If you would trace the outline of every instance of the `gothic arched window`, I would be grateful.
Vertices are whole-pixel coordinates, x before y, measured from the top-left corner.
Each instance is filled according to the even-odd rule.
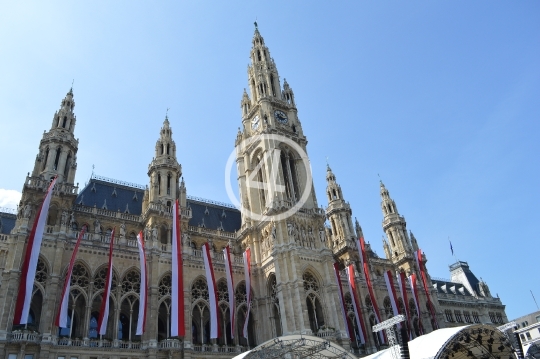
[[[207,282],[203,278],[199,278],[193,283],[191,292],[192,312],[192,342],[198,344],[208,344],[210,341],[210,314],[208,304],[209,296]]]
[[[271,299],[271,307],[272,305],[271,314],[271,322],[273,325],[273,333],[275,337],[281,336],[282,334],[281,316],[279,303],[279,299],[277,295],[277,283],[275,274],[271,273],[268,280],[267,290],[269,295]]]
[[[67,116],[64,116],[63,120],[62,127],[65,128],[67,123]]]
[[[315,333],[325,324],[323,309],[321,303],[319,295],[320,295],[320,286],[316,278],[309,272],[305,272],[303,276],[304,285],[304,289],[307,293],[306,303],[307,307],[311,330]]]
[[[58,170],[59,161],[61,152],[61,147],[58,147],[56,151],[56,153],[55,157],[53,170]]]

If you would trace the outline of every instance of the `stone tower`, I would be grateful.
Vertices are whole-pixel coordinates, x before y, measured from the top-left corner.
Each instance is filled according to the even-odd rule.
[[[32,177],[40,177],[46,180],[58,175],[58,182],[63,183],[73,184],[76,170],[76,155],[78,148],[78,139],[75,139],[74,134],[76,119],[73,110],[75,106],[72,88],[61,102],[60,110],[55,112],[50,131],[44,133],[42,140],[40,142],[39,150],[32,173]]]
[[[58,177],[54,192],[55,196],[52,200],[47,221],[47,231],[52,232],[60,232],[65,233],[69,225],[69,220],[72,204],[77,195],[78,186],[73,185],[77,166],[76,159],[79,141],[74,136],[74,131],[76,120],[73,110],[75,106],[72,88],[61,102],[60,108],[54,115],[50,130],[44,133],[39,145],[39,152],[36,157],[32,175],[28,174],[22,191],[22,195],[19,207],[19,213],[16,228],[21,230],[21,234],[25,232],[33,221],[46,191],[52,179],[56,176]]]
[[[407,273],[411,273],[415,269],[414,262],[413,249],[407,231],[405,218],[399,214],[395,201],[391,198],[389,192],[381,181],[380,185],[381,205],[383,216],[383,229],[388,240],[383,238],[383,247],[386,255],[394,264]]]
[[[168,117],[166,116],[160,131],[160,136],[156,143],[154,156],[148,168],[149,186],[146,190],[143,202],[143,213],[147,236],[146,237],[155,241],[159,240],[163,245],[170,245],[171,231],[172,224],[171,219],[172,207],[176,199],[180,199],[180,207],[186,207],[186,192],[184,183],[182,177],[181,165],[178,163],[176,155],[176,146],[172,136],[172,129],[170,125]]]
[[[336,178],[330,167],[327,164],[327,172],[326,176],[327,186],[326,191],[328,202],[328,206],[326,214],[331,226],[331,234],[328,243],[335,256],[345,263],[354,258],[358,257],[356,241],[357,235],[353,226],[352,217],[352,211],[349,203],[345,201],[342,191],[341,186],[336,182]],[[356,222],[358,229],[359,224]]]
[[[319,208],[314,194],[308,157],[306,151],[307,140],[303,133],[294,99],[293,91],[285,81],[282,89],[277,68],[259,31],[255,29],[250,56],[251,63],[248,67],[248,80],[250,95],[244,90],[241,102],[242,126],[238,133],[235,144],[240,197],[242,208],[242,227],[238,234],[241,249],[250,248],[252,252],[253,289],[256,295],[271,298],[272,306],[268,307],[261,302],[255,310],[270,311],[267,317],[272,318],[268,327],[262,323],[258,325],[263,331],[257,335],[259,342],[281,335],[318,332],[321,328],[329,326],[340,329],[344,328],[338,307],[337,287],[331,278],[333,259],[331,250],[327,247],[324,227],[325,215],[323,209]]]

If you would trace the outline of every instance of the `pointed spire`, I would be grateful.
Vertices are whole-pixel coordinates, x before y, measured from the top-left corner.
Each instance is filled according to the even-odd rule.
[[[336,180],[336,178],[329,165],[328,160],[327,163],[327,171],[326,178],[327,182],[335,182]]]

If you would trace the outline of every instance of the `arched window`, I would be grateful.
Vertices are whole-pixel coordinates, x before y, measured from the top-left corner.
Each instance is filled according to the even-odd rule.
[[[206,344],[210,343],[210,314],[208,304],[209,296],[207,284],[205,279],[199,278],[193,283],[191,292],[192,312],[192,341],[196,344]]]
[[[167,195],[171,195],[171,175],[170,172],[167,176]]]
[[[160,151],[160,154],[164,154],[164,144],[161,144],[160,149],[161,153]]]
[[[171,154],[170,153],[170,145],[171,144],[167,143],[166,152],[167,155]]]
[[[220,310],[219,324],[222,331],[222,336],[218,340],[218,344],[228,345],[233,343],[231,332],[230,315],[229,301],[229,297],[227,283],[224,279],[218,281],[217,286],[218,303]]]
[[[268,182],[266,180],[265,166],[264,159],[261,154],[260,156],[259,154],[257,164],[254,168],[258,168],[257,175],[257,180],[261,185],[259,189],[260,211],[261,214],[264,213],[265,208],[267,199],[266,194],[266,186]]]
[[[319,295],[320,286],[316,278],[309,272],[305,272],[303,276],[304,284],[304,288],[307,293],[306,304],[307,304],[308,314],[310,322],[310,326],[313,333],[317,333],[320,328],[325,325],[323,310],[320,300]]]
[[[272,73],[270,76],[270,83],[272,94],[275,98],[276,94],[274,83],[274,78]]]
[[[45,170],[49,155],[49,148],[47,147],[45,152],[45,156],[43,162],[42,170]]]
[[[65,128],[67,124],[67,116],[64,116],[63,120],[62,127]]]
[[[158,195],[162,194],[161,193],[161,174],[158,173]]]
[[[257,57],[258,61],[261,61],[262,60],[260,50],[257,50]]]
[[[277,283],[275,274],[271,273],[269,277],[268,282],[267,288],[269,296],[271,299],[271,306],[272,306],[270,319],[271,319],[272,330],[274,337],[278,337],[282,335],[283,331],[282,332],[281,316],[279,303],[279,299],[277,295]]]
[[[71,153],[69,153],[65,163],[64,172],[64,182],[67,178],[69,173],[69,169],[71,161]]]
[[[136,340],[140,340],[140,335],[136,335],[137,321],[138,314],[139,308],[139,299],[133,294],[129,294],[122,302],[120,308],[120,313],[118,323],[118,340],[129,341]],[[140,275],[139,278],[140,281]]]
[[[59,147],[58,146],[56,153],[54,164],[53,170],[58,170],[59,161],[61,152],[61,148]]]
[[[257,96],[257,88],[256,88],[254,80],[252,80],[251,83],[251,88],[253,91],[253,95],[252,93],[254,101],[257,101],[258,97]]]
[[[172,283],[172,278],[170,272],[162,277],[159,283],[158,290],[158,296],[161,303],[159,307],[158,318],[158,341],[164,340],[170,337],[170,308],[171,304],[170,300]]]
[[[235,299],[237,307],[236,324],[236,335],[238,336],[240,345],[246,346],[248,344],[246,340],[242,335],[243,327],[246,319],[247,311],[247,294],[246,289],[245,282],[242,282],[237,285],[235,292]],[[253,311],[254,309],[252,304],[251,306],[251,311],[248,318],[248,332],[249,346],[254,347],[256,346],[256,335],[255,335],[253,319],[254,315]],[[251,297],[254,297],[252,288],[251,290]]]
[[[91,315],[89,326],[89,332],[88,336],[90,339],[97,338],[98,338],[98,328],[99,312],[92,312]]]

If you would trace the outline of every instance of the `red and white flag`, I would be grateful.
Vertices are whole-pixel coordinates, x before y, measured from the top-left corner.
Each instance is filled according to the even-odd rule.
[[[399,311],[398,307],[397,298],[394,286],[392,272],[389,270],[384,273],[385,281],[388,293],[389,293],[390,300],[393,312],[393,315],[396,316],[400,314]],[[397,323],[397,328],[401,330],[401,323]]]
[[[363,237],[359,237],[357,245],[362,266],[362,270],[364,274],[373,309],[377,323],[381,323],[382,322],[380,314],[375,295],[374,295],[372,283],[370,278],[369,267],[366,254],[365,247],[365,242]],[[382,343],[386,343],[384,331],[378,331],[379,337]]]
[[[62,293],[60,307],[55,320],[55,325],[62,328],[67,328],[68,326],[67,320],[68,316],[68,308],[70,288],[71,278],[75,260],[81,240],[86,230],[86,226],[83,226],[80,232],[72,254],[70,262],[67,271]]]
[[[361,313],[361,309],[357,294],[354,271],[354,265],[350,264],[346,269],[347,271],[347,275],[349,287],[350,292],[352,296],[352,302],[355,314],[355,317],[359,333],[361,345],[366,343],[365,330],[363,319]]]
[[[98,322],[98,334],[102,335],[106,334],[107,324],[109,316],[109,299],[111,290],[113,275],[113,247],[114,241],[115,229],[113,229],[110,238],[110,244],[108,266],[105,285],[105,289],[102,298],[102,300]]]
[[[401,296],[404,302],[404,304],[406,315],[409,340],[412,340],[412,334],[410,316],[409,308],[408,303],[408,297],[405,284],[406,278],[405,272],[396,272],[397,281]]]
[[[181,237],[179,203],[176,199],[173,209],[172,247],[172,275],[171,326],[171,336],[177,336],[181,337],[185,336],[184,311],[184,300],[182,262]]]
[[[234,338],[234,325],[235,307],[236,309],[235,300],[234,285],[232,273],[232,266],[230,254],[230,247],[226,246],[223,250],[224,255],[226,276],[229,301],[230,323],[231,334],[231,338]]]
[[[413,297],[413,299],[417,313],[418,317],[419,329],[420,333],[423,334],[423,330],[420,318],[421,318],[421,313],[419,304],[417,286],[416,282],[417,282],[416,274],[412,273],[409,277],[409,281]]]
[[[438,329],[438,323],[436,319],[436,315],[434,307],[430,297],[429,291],[429,287],[427,283],[427,277],[423,261],[422,260],[422,253],[421,249],[418,249],[415,256],[417,260],[417,263],[419,267],[421,277],[427,301],[427,306],[430,313],[429,313],[431,317],[434,329]]]
[[[248,338],[248,327],[251,303],[251,275],[250,271],[251,263],[251,257],[250,250],[248,247],[244,253],[243,252],[244,266],[246,289],[247,310],[243,330],[243,337]]]
[[[54,186],[56,182],[57,178],[55,177],[50,184],[42,204],[38,212],[29,237],[24,257],[23,265],[21,269],[21,275],[15,310],[14,320],[14,324],[27,324],[35,276],[39,254],[50,203]]]
[[[141,275],[140,292],[139,309],[137,327],[136,331],[136,335],[141,335],[144,333],[146,325],[146,321],[147,303],[148,295],[147,291],[148,287],[147,264],[146,260],[144,244],[143,236],[143,232],[141,230],[137,237],[138,251],[139,249],[140,265]]]
[[[210,339],[221,337],[219,322],[219,310],[218,302],[217,291],[211,257],[210,252],[209,244],[204,242],[202,249],[203,258],[208,289],[210,306]]]
[[[351,341],[352,339],[353,341],[354,335],[353,330],[352,330],[350,322],[348,319],[344,298],[341,282],[339,271],[339,265],[338,263],[334,263],[334,271],[338,288],[338,295],[339,297],[341,310],[345,327],[347,334]]]

